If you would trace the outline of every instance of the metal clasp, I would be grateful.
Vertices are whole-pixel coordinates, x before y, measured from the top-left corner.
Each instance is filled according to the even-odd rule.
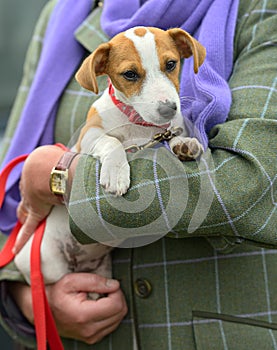
[[[136,144],[126,147],[125,150],[126,151],[134,153],[140,150],[147,148],[153,147],[159,143],[165,141],[169,141],[174,137],[179,136],[183,131],[184,130],[180,127],[174,127],[174,128],[166,130],[165,131],[165,132],[155,134],[152,139],[143,145],[140,145],[140,146]]]

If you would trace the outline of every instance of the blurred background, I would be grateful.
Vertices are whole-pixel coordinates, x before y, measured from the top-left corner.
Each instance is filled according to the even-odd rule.
[[[0,0],[0,78],[0,137],[2,136],[17,89],[21,80],[23,64],[27,48],[37,19],[42,8],[47,1],[48,0]]]
[[[30,41],[34,27],[40,12],[47,0],[0,0],[0,87],[0,147],[6,123],[21,79],[24,60],[29,41]],[[10,338],[4,330],[0,326],[0,342],[2,350],[13,350],[17,349]]]

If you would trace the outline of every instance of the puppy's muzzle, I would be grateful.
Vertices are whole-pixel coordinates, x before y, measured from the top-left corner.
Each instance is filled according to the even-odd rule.
[[[159,113],[161,117],[168,119],[172,119],[175,115],[177,110],[177,104],[174,102],[166,100],[165,102],[161,101],[159,101],[158,112]]]

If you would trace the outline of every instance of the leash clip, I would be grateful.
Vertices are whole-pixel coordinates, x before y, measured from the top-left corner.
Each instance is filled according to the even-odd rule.
[[[151,140],[143,145],[140,146],[136,144],[134,144],[125,148],[125,151],[129,152],[134,153],[140,150],[153,147],[159,143],[165,141],[169,141],[174,137],[179,136],[183,131],[184,130],[180,127],[174,127],[171,129],[165,130],[164,132],[155,134]]]

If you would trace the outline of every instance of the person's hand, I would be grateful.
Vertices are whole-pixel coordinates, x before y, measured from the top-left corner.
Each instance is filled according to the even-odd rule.
[[[85,273],[76,273],[67,275],[57,283],[48,287],[47,294],[60,335],[65,337],[77,339],[90,344],[94,344],[113,331],[117,328],[127,312],[126,302],[118,281],[106,279],[98,275]],[[95,292],[101,294],[106,294],[106,297],[101,298],[96,301],[87,299],[87,292]]]
[[[33,233],[40,223],[50,212],[53,205],[61,204],[61,202],[55,195],[50,192],[49,181],[52,168],[56,165],[65,151],[59,147],[50,145],[48,146],[43,146],[36,149],[30,154],[24,164],[21,177],[20,184],[21,200],[17,209],[17,216],[19,220],[23,225],[19,233],[13,249],[14,254],[18,253]]]
[[[112,332],[117,328],[127,312],[126,302],[118,281],[107,279],[98,275],[86,273],[73,273],[65,276],[56,283],[46,287],[46,292],[60,336],[76,339],[89,344],[93,344],[100,341],[104,337]],[[11,283],[10,291],[21,310],[32,324],[34,321],[32,311],[31,292],[30,287],[19,283],[15,284]],[[87,292],[104,293],[106,296],[97,300],[87,300]]]

